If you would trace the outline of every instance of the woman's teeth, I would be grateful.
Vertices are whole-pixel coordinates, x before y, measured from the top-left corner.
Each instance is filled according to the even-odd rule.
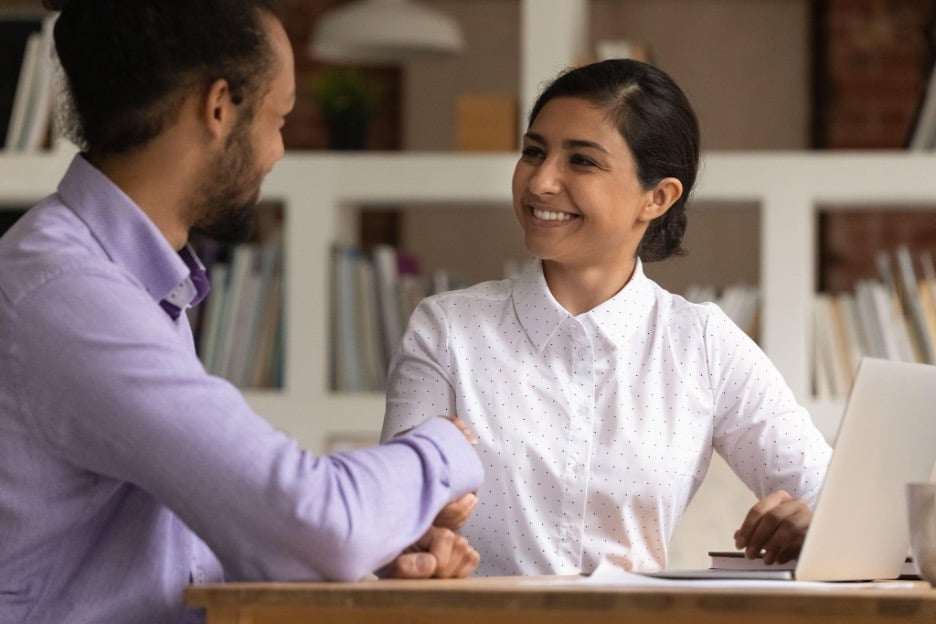
[[[533,208],[533,215],[538,219],[554,221],[564,221],[571,220],[574,216],[568,213],[544,210]]]

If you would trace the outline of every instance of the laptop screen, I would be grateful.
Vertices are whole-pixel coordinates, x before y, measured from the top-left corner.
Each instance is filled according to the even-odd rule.
[[[796,580],[842,581],[898,578],[910,547],[904,486],[909,482],[930,480],[936,455],[936,366],[863,357],[860,363],[838,431],[831,460],[795,571]]]

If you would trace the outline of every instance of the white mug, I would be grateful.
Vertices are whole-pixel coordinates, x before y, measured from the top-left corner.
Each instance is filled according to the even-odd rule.
[[[908,483],[906,487],[908,520],[912,555],[922,577],[936,588],[936,483]]]

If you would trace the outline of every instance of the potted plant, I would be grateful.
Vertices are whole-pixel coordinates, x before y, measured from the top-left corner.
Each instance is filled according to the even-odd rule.
[[[378,93],[377,86],[358,70],[345,68],[324,68],[312,81],[312,96],[322,115],[328,132],[329,148],[339,150],[365,149],[371,117],[375,109]]]

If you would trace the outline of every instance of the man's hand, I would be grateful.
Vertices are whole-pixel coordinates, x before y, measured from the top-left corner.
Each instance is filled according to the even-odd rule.
[[[755,558],[764,550],[763,559],[765,563],[784,563],[798,557],[813,513],[802,499],[796,499],[781,489],[768,495],[756,503],[747,514],[741,526],[734,534],[736,548],[744,548],[746,558]]]
[[[451,502],[440,511],[432,524],[436,527],[446,528],[456,531],[468,520],[477,503],[477,496],[473,493],[469,493]],[[476,445],[478,441],[475,435],[462,419],[455,417],[445,417],[453,423],[462,433],[470,444]]]
[[[428,578],[461,578],[469,576],[477,567],[480,561],[480,555],[469,544],[467,539],[448,529],[433,526],[418,541],[382,570],[379,576],[390,578],[421,579]]]
[[[456,531],[461,528],[470,516],[474,509],[478,500],[476,494],[469,493],[451,502],[442,509],[436,517],[432,526],[449,529]]]

